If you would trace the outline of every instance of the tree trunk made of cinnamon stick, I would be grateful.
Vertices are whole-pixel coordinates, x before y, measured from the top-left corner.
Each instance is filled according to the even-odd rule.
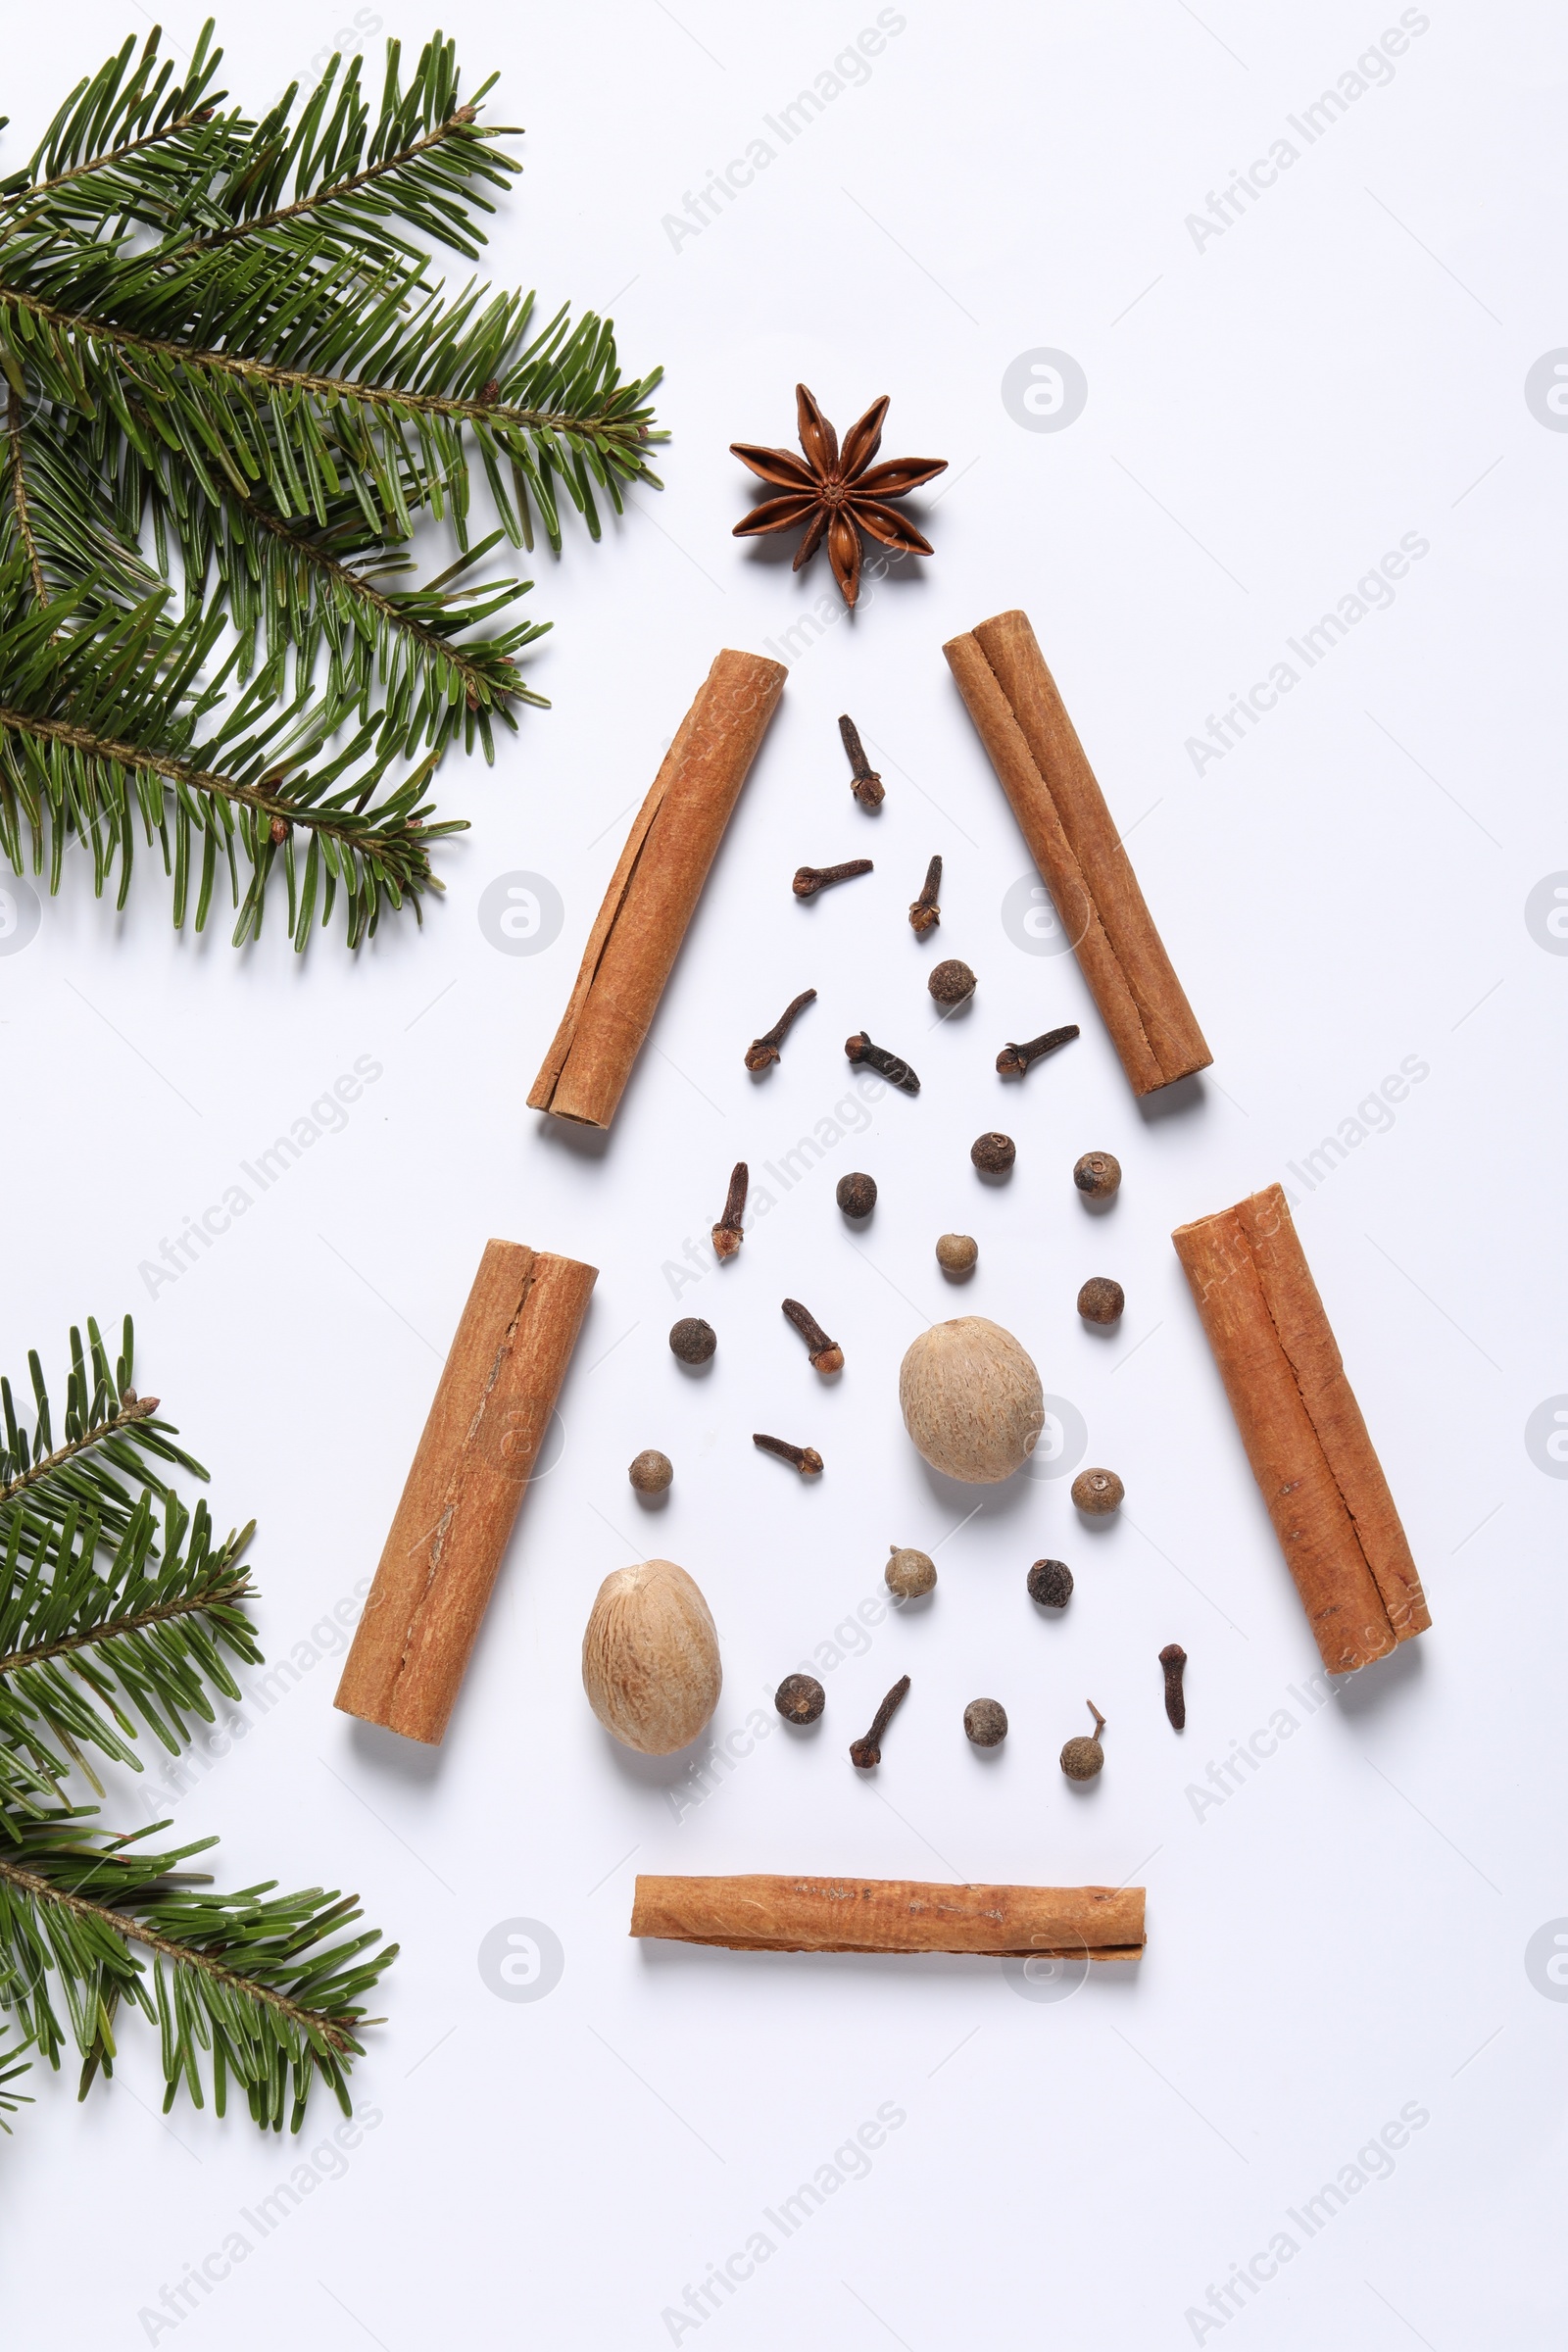
[[[556,1404],[596,1277],[591,1265],[494,1239],[487,1244],[445,1365],[335,1696],[338,1709],[429,1744],[441,1742],[515,1517]]]
[[[1135,1091],[1143,1097],[1211,1064],[1212,1057],[1154,926],[1111,815],[1025,613],[1010,610],[947,643],[944,652]]]
[[[630,1935],[744,1949],[900,1953],[940,1952],[1107,1960],[1136,1959],[1145,1944],[1145,1890],[1141,1887],[1093,1886],[1062,1888],[780,1876],[670,1877],[637,1876]]]
[[[1431,1621],[1415,1563],[1305,1258],[1282,1188],[1275,1184],[1221,1212],[1180,1228],[1172,1235],[1224,1384],[1250,1461],[1329,1672],[1345,1673],[1367,1663],[1428,1628]]]
[[[650,1026],[732,810],[781,693],[787,671],[772,660],[726,650],[719,654],[674,739],[631,830],[591,931],[571,998],[527,1101],[530,1107],[593,1127],[608,1129]]]

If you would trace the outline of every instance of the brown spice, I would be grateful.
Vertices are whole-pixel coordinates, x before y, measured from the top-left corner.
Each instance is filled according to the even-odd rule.
[[[909,1676],[905,1675],[886,1694],[866,1735],[852,1743],[850,1751],[851,1759],[858,1769],[868,1770],[877,1765],[881,1757],[881,1740],[894,1715],[906,1695],[910,1686]]]
[[[794,895],[801,900],[808,900],[825,888],[874,870],[873,861],[868,858],[855,858],[821,869],[804,865],[796,870],[792,884]]]
[[[1185,1728],[1186,1712],[1183,1677],[1187,1654],[1180,1644],[1172,1643],[1162,1648],[1158,1654],[1164,1677],[1164,1702],[1167,1716],[1173,1728],[1179,1732]]]
[[[1145,1947],[1146,1891],[1142,1886],[1059,1888],[849,1879],[830,1871],[820,1876],[661,1877],[641,1875],[636,1879],[630,1934],[742,1950],[903,1952],[949,1951],[1040,1959],[1136,1960]]]
[[[845,1053],[851,1063],[864,1063],[875,1069],[895,1087],[910,1095],[918,1094],[920,1086],[919,1078],[910,1065],[901,1056],[877,1045],[862,1031],[846,1040]]]
[[[835,430],[805,384],[797,384],[798,432],[804,460],[792,452],[759,445],[731,444],[731,452],[756,474],[783,494],[762,501],[734,527],[735,536],[764,535],[807,524],[793,566],[800,570],[826,537],[831,567],[846,605],[853,607],[858,600],[861,556],[860,529],[899,554],[931,554],[931,545],[888,501],[902,498],[945,470],[947,462],[906,458],[874,465],[890,398],[882,395],[847,432],[841,452]]]
[[[652,1495],[664,1494],[672,1484],[673,1472],[669,1458],[657,1449],[644,1449],[634,1458],[628,1469],[629,1482],[638,1494]]]
[[[731,1258],[740,1250],[743,1239],[742,1218],[748,1193],[749,1175],[747,1163],[743,1161],[736,1164],[732,1173],[723,1211],[719,1220],[711,1229],[711,1239],[715,1253],[721,1261]]]
[[[1007,1043],[996,1058],[996,1069],[1003,1077],[1022,1077],[1035,1061],[1054,1052],[1066,1043],[1078,1038],[1080,1031],[1078,1024],[1068,1024],[1047,1032],[1024,1044]]]
[[[993,1748],[1006,1739],[1008,1723],[1005,1711],[1000,1703],[991,1698],[980,1698],[966,1704],[963,1715],[964,1732],[970,1742],[983,1748]]]
[[[815,999],[817,992],[811,987],[794,999],[771,1029],[753,1041],[745,1055],[745,1066],[755,1074],[780,1060],[780,1051],[789,1031],[802,1009]]]
[[[895,1598],[905,1600],[922,1597],[934,1590],[938,1581],[937,1569],[931,1557],[916,1548],[890,1546],[890,1557],[884,1569],[884,1582]]]
[[[844,1357],[842,1348],[828,1337],[808,1309],[799,1301],[786,1298],[782,1302],[782,1312],[808,1342],[811,1366],[825,1376],[835,1374],[843,1369]]]
[[[1105,1719],[1092,1701],[1087,1701],[1089,1708],[1095,1719],[1096,1731],[1094,1737],[1082,1736],[1068,1740],[1060,1752],[1060,1768],[1067,1777],[1076,1781],[1085,1781],[1097,1777],[1103,1767],[1104,1757],[1100,1736],[1105,1727]]]
[[[1059,1610],[1067,1605],[1073,1591],[1073,1577],[1065,1563],[1052,1559],[1041,1559],[1032,1564],[1027,1577],[1027,1589],[1032,1599],[1040,1605]]]
[[[971,1147],[970,1157],[975,1168],[983,1174],[1002,1176],[1009,1173],[1015,1162],[1016,1147],[1012,1139],[999,1132],[990,1131],[977,1138]]]
[[[1086,1281],[1080,1289],[1076,1302],[1078,1315],[1085,1320],[1100,1325],[1108,1325],[1118,1321],[1124,1311],[1125,1299],[1122,1286],[1108,1278],[1097,1277]]]
[[[1125,1491],[1122,1480],[1110,1470],[1097,1467],[1084,1470],[1074,1480],[1070,1491],[1072,1502],[1079,1510],[1090,1516],[1109,1515],[1118,1509],[1124,1499]]]
[[[1120,1163],[1111,1153],[1101,1152],[1092,1152],[1081,1156],[1074,1165],[1073,1176],[1075,1187],[1088,1198],[1099,1200],[1110,1200],[1118,1192],[1122,1177]]]
[[[702,1318],[683,1318],[672,1326],[669,1335],[669,1345],[672,1352],[684,1363],[694,1366],[704,1365],[711,1359],[716,1349],[716,1336],[710,1324]]]
[[[908,909],[908,921],[918,936],[940,924],[940,907],[938,901],[944,863],[940,856],[934,856],[929,862],[926,877],[920,893]]]
[[[755,1446],[787,1462],[807,1477],[820,1474],[824,1466],[822,1457],[814,1448],[799,1446],[778,1438],[754,1432],[753,1441]]]
[[[822,1715],[825,1705],[825,1693],[820,1683],[811,1676],[797,1672],[785,1677],[776,1690],[774,1703],[777,1711],[786,1721],[803,1726],[816,1722]]]
[[[852,768],[852,790],[858,803],[868,811],[873,812],[881,807],[885,797],[885,789],[879,774],[870,768],[858,728],[849,714],[842,714],[838,722],[841,738]]]
[[[973,995],[976,985],[976,976],[970,967],[959,959],[948,958],[934,966],[928,977],[927,985],[929,994],[940,1005],[953,1006],[964,1002]]]
[[[967,1278],[973,1271],[978,1259],[978,1246],[972,1237],[954,1234],[945,1234],[938,1239],[935,1251],[940,1267],[952,1279],[959,1280]]]
[[[837,1204],[843,1213],[857,1219],[863,1219],[871,1214],[878,1197],[878,1189],[875,1180],[864,1172],[852,1172],[839,1180],[835,1196]]]

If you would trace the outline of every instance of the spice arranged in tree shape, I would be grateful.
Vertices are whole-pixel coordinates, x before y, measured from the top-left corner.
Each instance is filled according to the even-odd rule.
[[[148,1852],[143,1844],[167,1823],[122,1836],[95,1825],[96,1808],[71,1801],[74,1770],[101,1794],[91,1755],[140,1771],[135,1741],[144,1727],[173,1754],[189,1736],[190,1718],[214,1721],[213,1691],[240,1699],[230,1665],[260,1662],[243,1555],[253,1527],[218,1540],[205,1501],[189,1510],[164,1477],[167,1468],[205,1478],[150,1398],[131,1388],[133,1332],[127,1316],[114,1376],[96,1324],[73,1332],[64,1426],[58,1442],[38,1355],[27,1358],[37,1416],[31,1432],[20,1425],[9,1380],[0,1379],[0,2004],[18,2033],[0,2052],[0,2127],[24,2096],[9,2088],[34,2050],[56,2068],[69,2040],[81,2058],[80,2091],[113,2070],[120,2006],[135,2004],[159,2033],[168,2111],[183,2084],[198,2107],[208,2082],[220,2115],[232,2082],[262,2127],[299,2129],[313,2084],[322,2080],[349,2113],[346,2080],[366,2018],[363,2004],[397,1948],[369,1954],[378,1931],[350,1934],[358,1899],[318,1888],[278,1895],[272,1881],[224,1895],[185,1866],[216,1839]]]
[[[72,838],[89,846],[100,895],[118,867],[122,906],[138,830],[172,874],[174,923],[204,925],[220,867],[239,909],[235,942],[255,936],[279,864],[296,945],[341,902],[350,945],[373,931],[379,914],[436,887],[429,847],[457,824],[431,821],[430,776],[452,741],[493,757],[493,721],[543,698],[523,684],[514,657],[549,624],[506,617],[532,582],[473,575],[501,539],[532,548],[535,510],[551,548],[560,549],[562,490],[598,538],[597,493],[620,512],[623,482],[647,481],[653,375],[623,382],[610,320],[562,312],[533,331],[532,297],[472,283],[452,299],[432,275],[426,241],[476,260],[484,216],[520,168],[478,116],[490,81],[464,100],[452,42],[432,39],[406,84],[394,40],[377,98],[337,56],[296,112],[296,84],[258,122],[225,103],[209,22],[180,79],[158,56],[159,34],[125,48],[71,94],[30,163],[0,185],[0,851],[57,885]],[[406,544],[424,515],[450,524],[458,559],[434,580],[411,586]],[[482,487],[497,526],[474,538],[471,510]]]

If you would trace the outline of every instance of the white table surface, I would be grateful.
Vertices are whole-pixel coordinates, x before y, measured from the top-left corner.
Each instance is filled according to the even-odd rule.
[[[225,1880],[350,1886],[401,1945],[342,2149],[323,2101],[296,2145],[160,2102],[155,2051],[132,2020],[109,2091],[43,2077],[0,2158],[7,2342],[31,2346],[745,2346],[1386,2347],[1544,2344],[1561,2322],[1563,1994],[1531,1937],[1563,1918],[1560,1485],[1525,1423],[1568,1384],[1561,1338],[1561,946],[1526,900],[1568,861],[1562,819],[1563,439],[1526,374],[1561,344],[1563,19],[1548,7],[907,6],[736,12],[700,0],[530,13],[451,0],[469,84],[494,66],[527,170],[489,249],[496,277],[613,311],[628,367],[663,365],[664,492],[531,566],[548,637],[529,671],[552,700],[486,769],[451,760],[438,798],[473,830],[439,856],[447,896],[352,957],[330,937],[294,958],[277,908],[257,951],[173,936],[150,857],[122,918],[93,902],[83,859],[0,981],[10,1113],[5,1365],[38,1345],[61,1382],[68,1322],[136,1312],[139,1371],[207,1464],[223,1525],[251,1516],[268,1660],[178,1789],[117,1775],[112,1817],[220,1835]],[[590,1259],[602,1272],[562,1402],[558,1459],[528,1497],[444,1749],[429,1754],[333,1713],[336,1657],[382,1539],[484,1238],[495,1233]],[[1170,1228],[1276,1178],[1292,1185],[1302,1239],[1429,1589],[1432,1633],[1320,1702],[1314,1654],[1169,1244]],[[1002,912],[1029,858],[940,657],[943,639],[1014,603],[1030,611],[1215,1057],[1211,1074],[1140,1109],[1070,956],[1029,953]],[[606,1150],[552,1136],[523,1103],[630,816],[715,650],[780,648],[792,673]],[[981,1960],[740,1956],[627,1940],[633,1874],[759,1869],[1148,1886],[1148,1955],[1053,2001]],[[923,1321],[966,1310],[1008,1324],[1128,1489],[1114,1525],[1077,1525],[1060,1478],[969,1492],[924,1473],[897,1415],[896,1367]],[[841,426],[889,391],[887,450],[951,460],[920,507],[936,548],[841,619],[826,568],[731,540],[751,489],[728,441],[790,442],[797,377]],[[696,1575],[720,1626],[731,1765],[709,1778],[615,1750],[586,1708],[577,1646],[600,1579],[649,1549]],[[7,44],[8,169],[65,91],[142,16],[87,0]],[[370,1064],[361,1100],[175,1281],[141,1270],[345,1073]],[[738,1156],[760,1169],[824,1121],[844,1128],[723,1269],[685,1279]],[[264,99],[334,38],[330,10],[278,0],[229,17],[229,86]],[[479,923],[486,886],[522,872],[554,885],[564,920],[536,956],[500,954]],[[1002,397],[1008,366],[1044,349],[1079,364],[1088,403],[1062,430],[1024,430]],[[941,1550],[933,1604],[855,1631],[891,1541]],[[916,1062],[922,1095],[858,1104],[841,1040],[863,1023]],[[829,1707],[817,1739],[743,1728],[821,1643]],[[506,2000],[488,1937],[525,1920],[564,1961],[547,1996]],[[1406,573],[1310,667],[1286,650],[1403,544]],[[880,21],[884,47],[787,145],[763,126]],[[1402,21],[1405,49],[1310,141],[1288,125]],[[1282,660],[1298,678],[1222,758],[1191,742]],[[774,157],[699,233],[664,220],[759,137]],[[1012,1091],[992,1070],[1001,1043],[1074,1019],[1083,1038]],[[804,1296],[848,1350],[843,1380],[821,1388],[777,1306]],[[853,711],[889,785],[875,821],[853,805],[834,721]],[[1217,234],[1191,220],[1282,137],[1297,157]],[[1075,1792],[1054,1763],[1092,1696],[1108,1717],[1103,1780]],[[743,1047],[805,985],[821,992],[765,1083],[744,1073]],[[844,1748],[900,1672],[914,1686],[872,1780]],[[921,980],[939,953],[978,970],[973,1012],[938,1027]],[[749,1445],[759,1425],[819,1445],[829,1468],[809,1491]],[[1086,1148],[1122,1158],[1121,1199],[1096,1222],[1068,1179]],[[874,876],[800,907],[792,868],[866,853]],[[711,1376],[689,1381],[663,1340],[683,1312],[719,1331]],[[917,946],[903,914],[935,850],[946,858],[941,932]],[[623,1467],[646,1445],[676,1463],[668,1508],[643,1513]],[[1080,1328],[1073,1296],[1095,1271],[1126,1286],[1118,1333]],[[1064,1620],[1035,1612],[1023,1577],[1048,1552],[1078,1577]],[[983,1188],[965,1146],[998,1123],[1019,1141],[1011,1185]],[[966,1748],[961,1706],[999,1696],[1013,1730],[992,1760]],[[956,1298],[931,1256],[942,1229],[975,1234],[980,1271]],[[1188,1730],[1166,1726],[1155,1652],[1188,1647]],[[831,1197],[856,1166],[883,1188],[858,1238]],[[1223,1761],[1284,1711],[1292,1734],[1227,1787]],[[1420,1067],[1387,1125],[1357,1106]]]

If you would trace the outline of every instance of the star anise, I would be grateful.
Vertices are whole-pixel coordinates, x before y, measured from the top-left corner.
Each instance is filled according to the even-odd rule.
[[[792,567],[798,570],[812,557],[826,533],[830,563],[847,606],[857,603],[861,562],[860,530],[900,554],[932,554],[931,543],[886,501],[903,497],[946,469],[947,462],[905,458],[873,466],[890,398],[880,397],[848,432],[841,453],[836,432],[804,383],[797,386],[798,429],[804,460],[787,451],[749,444],[731,444],[731,451],[754,472],[785,493],[756,506],[733,530],[736,536],[764,535],[805,523],[807,528]]]

